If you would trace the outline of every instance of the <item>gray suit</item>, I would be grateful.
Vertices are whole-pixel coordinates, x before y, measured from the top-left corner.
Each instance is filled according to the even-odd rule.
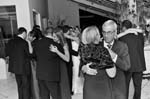
[[[126,44],[122,42],[115,40],[114,45],[113,43],[112,49],[118,56],[116,62],[117,71],[116,73],[116,77],[113,79],[112,79],[111,83],[112,81],[112,90],[114,98],[112,99],[126,99],[126,84],[124,71],[128,70],[130,67],[130,60],[128,50],[128,48]]]

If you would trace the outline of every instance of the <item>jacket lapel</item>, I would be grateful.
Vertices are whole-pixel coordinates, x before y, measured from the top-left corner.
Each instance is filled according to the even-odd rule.
[[[104,38],[102,41],[102,45],[104,48]]]
[[[117,41],[115,40],[113,45],[112,48],[112,49],[115,53],[117,49]]]
[[[115,52],[116,52],[118,48],[117,44],[117,40],[114,40],[114,44],[112,45],[112,49],[111,50]],[[102,40],[102,46],[104,46],[104,40]]]

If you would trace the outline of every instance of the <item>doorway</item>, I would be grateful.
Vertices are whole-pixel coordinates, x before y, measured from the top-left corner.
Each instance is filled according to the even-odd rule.
[[[42,30],[41,25],[41,17],[39,12],[38,12],[34,9],[32,10],[33,14],[33,27],[35,25],[39,25]]]
[[[98,27],[100,30],[101,31],[102,24],[107,20],[111,19],[107,17],[106,17],[96,14],[95,14],[91,12],[80,9],[79,10],[80,22],[80,26],[82,30],[88,26],[94,25]]]

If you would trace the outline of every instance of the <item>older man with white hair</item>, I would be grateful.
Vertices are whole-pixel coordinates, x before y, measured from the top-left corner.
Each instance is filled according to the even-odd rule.
[[[130,61],[129,57],[128,48],[126,44],[122,42],[117,40],[116,37],[117,39],[117,25],[113,20],[109,20],[105,22],[104,23],[102,26],[102,31],[104,42],[103,40],[104,47],[106,47],[110,53],[111,56],[113,61],[114,61],[116,68],[116,76],[112,79],[111,84],[112,82],[112,87],[113,99],[126,99],[126,85],[124,71],[128,70],[130,67]]]

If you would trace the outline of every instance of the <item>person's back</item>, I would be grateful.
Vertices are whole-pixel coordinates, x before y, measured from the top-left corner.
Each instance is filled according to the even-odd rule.
[[[64,55],[60,52],[63,52],[63,47],[59,44],[57,36],[53,34],[55,33],[53,28],[52,27],[48,27],[46,30],[45,35],[47,37],[44,37],[36,41],[34,45],[34,54],[36,58],[37,62],[37,65],[36,72],[38,80],[40,93],[40,98],[43,99],[49,99],[51,95],[53,99],[60,99],[61,95],[60,84],[61,80],[60,82],[61,73],[60,69],[61,63],[60,63],[62,59],[60,58]]]
[[[60,65],[60,57],[56,54],[52,52],[49,50],[50,44],[52,44],[56,46],[57,46],[58,49],[61,50],[61,46],[52,40],[52,39],[45,37],[40,40],[36,42],[35,47],[35,51],[37,62],[37,77],[42,80],[51,81],[59,81]]]
[[[131,67],[128,71],[125,72],[126,79],[127,91],[127,95],[128,97],[129,90],[129,86],[131,78],[133,79],[134,86],[135,90],[133,99],[141,99],[141,91],[142,77],[142,73],[145,69],[146,70],[145,62],[144,51],[144,39],[143,34],[138,33],[138,35],[130,34],[128,34],[120,38],[120,40],[126,43],[128,47],[130,57]],[[126,29],[132,28],[132,24],[129,20],[125,20],[122,22],[122,26],[123,30],[128,30]]]
[[[8,55],[9,59],[9,72],[11,72],[15,74],[15,78],[17,83],[18,91],[18,96],[19,98],[17,99],[29,99],[31,96],[30,92],[31,94],[30,85],[30,79],[31,69],[30,60],[29,56],[30,58],[30,53],[32,53],[32,51],[29,51],[29,47],[31,44],[29,41],[28,44],[25,40],[27,35],[27,31],[24,27],[20,27],[18,30],[18,34],[17,37],[14,38],[10,40],[6,46],[6,58]]]
[[[30,69],[29,70],[30,66],[29,56],[28,53],[24,50],[28,50],[26,47],[28,46],[27,42],[19,37],[15,37],[15,38],[9,41],[11,43],[7,45],[10,46],[11,49],[8,50],[11,50],[8,55],[10,59],[9,64],[9,71],[14,73],[21,74],[28,74]]]
[[[132,34],[128,34],[120,38],[120,40],[126,43],[129,49],[128,48],[130,57],[131,65],[131,69],[130,67],[129,71],[134,72],[139,72],[145,70],[145,65],[144,67],[142,66],[146,63],[143,62],[144,48],[143,44],[144,44],[143,38],[142,34],[136,35]],[[141,58],[142,56],[142,60]]]
[[[139,42],[138,46],[139,45],[138,49],[140,50],[138,50],[140,55],[141,60],[140,58],[141,62],[141,65],[144,65],[142,67],[142,71],[145,71],[146,69],[146,65],[144,51],[144,38],[143,34],[139,34],[138,36],[139,40],[138,38]]]

